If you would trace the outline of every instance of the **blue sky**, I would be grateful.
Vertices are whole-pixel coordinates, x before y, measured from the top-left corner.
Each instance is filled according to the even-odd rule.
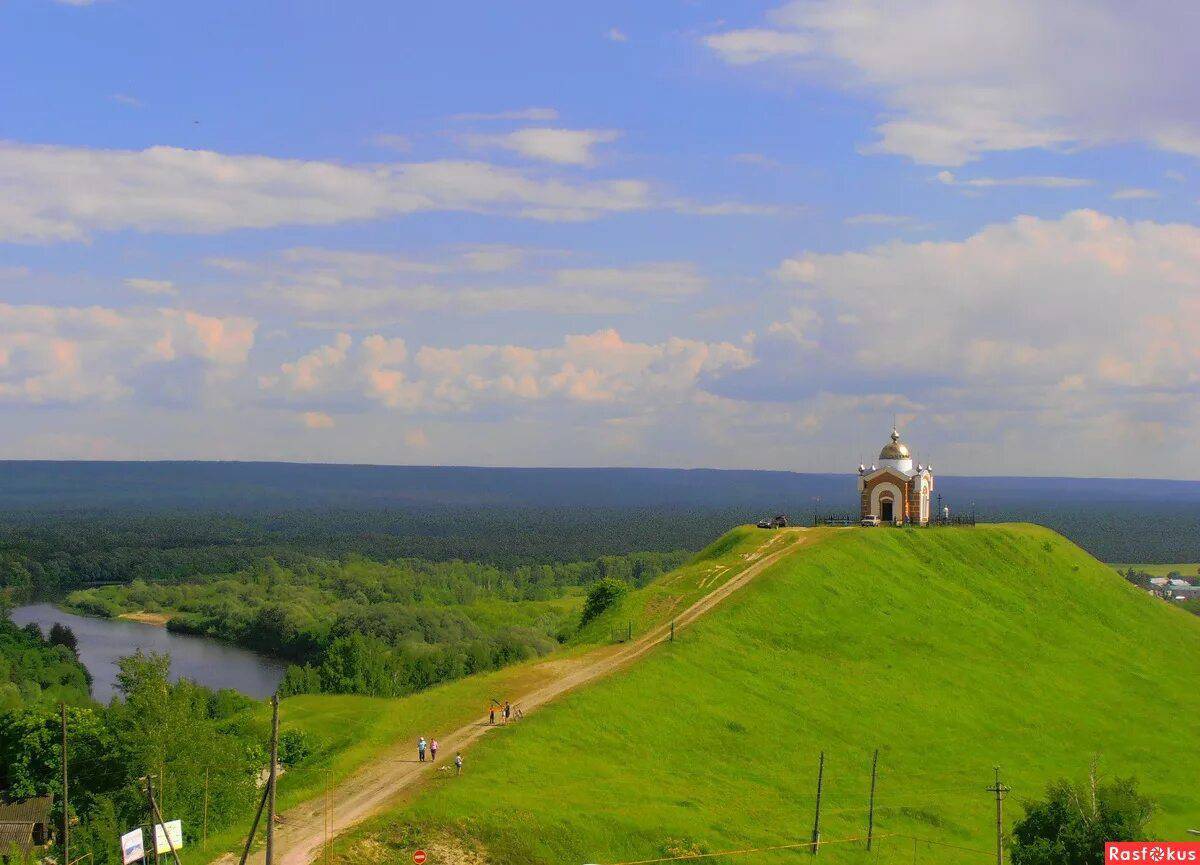
[[[156,3],[137,0],[11,0],[0,6],[0,178],[0,457],[272,459],[397,463],[704,466],[844,470],[873,457],[896,416],[920,455],[947,472],[1200,477],[1196,393],[1200,378],[1200,103],[1194,92],[1199,11],[1173,3],[1062,2],[815,0],[787,3]]]

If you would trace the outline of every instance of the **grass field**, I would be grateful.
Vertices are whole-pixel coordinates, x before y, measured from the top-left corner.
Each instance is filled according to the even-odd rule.
[[[281,701],[281,730],[297,729],[305,732],[319,753],[279,780],[279,811],[321,796],[327,783],[336,786],[369,761],[393,758],[395,749],[414,749],[418,736],[436,737],[486,715],[491,699],[501,700],[544,683],[561,663],[606,649],[616,630],[623,636],[631,625],[635,636],[663,622],[738,573],[761,553],[764,544],[793,543],[796,539],[750,529],[733,532],[696,557],[696,561],[664,576],[653,584],[624,598],[620,605],[594,621],[571,644],[543,659],[519,664],[497,671],[454,681],[405,698],[387,699],[348,695],[300,695]],[[240,849],[250,818],[248,814],[244,824],[210,836],[207,844],[183,851],[184,865],[206,862],[224,851]],[[264,703],[254,708],[255,724],[265,729],[269,721],[269,707]],[[566,597],[545,603],[566,608],[580,605],[582,599],[573,592]],[[492,615],[502,615],[507,605],[497,601],[486,608]],[[403,757],[412,758],[411,750],[402,750]]]
[[[1187,727],[1200,711],[1200,621],[1125,584],[1113,571],[1049,530],[1023,524],[940,530],[824,530],[696,624],[623,673],[569,696],[473,747],[464,777],[431,781],[420,795],[340,841],[339,863],[408,863],[417,844],[431,851],[430,862],[619,863],[676,855],[807,842],[812,828],[818,753],[826,751],[822,861],[840,863],[994,862],[993,765],[1003,766],[1010,818],[1021,814],[1020,803],[1060,776],[1085,777],[1094,756],[1103,775],[1135,775],[1160,806],[1152,828],[1161,837],[1179,839],[1200,823],[1200,755],[1188,744]],[[868,855],[858,839],[865,832],[871,753],[880,748],[876,849]],[[808,854],[791,849],[701,860],[749,865],[795,863]],[[743,528],[714,549],[762,542]],[[652,592],[628,600],[625,614],[655,607]]]
[[[1111,566],[1123,572],[1131,568],[1136,571],[1150,574],[1154,576],[1166,576],[1172,573],[1177,573],[1184,577],[1188,577],[1200,575],[1200,564],[1196,563],[1170,564],[1153,564],[1119,563]]]

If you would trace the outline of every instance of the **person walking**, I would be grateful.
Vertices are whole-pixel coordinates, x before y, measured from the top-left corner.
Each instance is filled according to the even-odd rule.
[[[462,771],[463,767],[463,758],[461,753],[456,753],[454,760],[455,769],[456,775],[460,775]]]
[[[431,762],[436,761],[439,744],[435,737],[435,739],[432,739],[429,745],[430,754],[430,758]]]
[[[494,725],[496,721],[495,705],[494,704],[489,707],[489,724]]]
[[[424,762],[426,757],[427,743],[426,739],[422,735],[418,742],[419,761]]]
[[[510,703],[506,700],[504,704],[503,711],[503,716],[506,723],[509,719],[511,714],[511,707]]]

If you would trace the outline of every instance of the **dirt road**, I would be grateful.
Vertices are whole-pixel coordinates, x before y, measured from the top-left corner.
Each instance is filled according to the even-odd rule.
[[[339,834],[382,809],[392,799],[418,785],[432,770],[430,764],[381,760],[367,765],[330,793],[334,821],[332,834]],[[596,650],[576,659],[547,661],[555,668],[555,676],[528,691],[512,696],[526,714],[583,684],[590,683],[632,663],[670,636],[669,621],[626,644]],[[323,846],[325,835],[325,804],[319,797],[283,813],[275,831],[277,858],[283,865],[308,865]],[[674,618],[677,630],[696,620],[804,541],[804,529],[787,529],[774,532],[768,542],[747,557],[747,566]],[[481,720],[442,738],[442,754],[463,751],[494,727]],[[237,862],[237,856],[225,855],[213,865],[229,865]],[[265,861],[261,851],[252,855],[249,861],[259,865]]]

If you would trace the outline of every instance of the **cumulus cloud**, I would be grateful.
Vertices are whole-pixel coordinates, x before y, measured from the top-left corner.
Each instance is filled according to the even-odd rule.
[[[464,136],[464,140],[472,146],[501,148],[531,159],[545,161],[563,165],[592,165],[595,161],[594,149],[598,144],[614,142],[620,135],[616,130],[550,128],[546,127],[529,127],[498,135],[474,135]]]
[[[0,304],[0,401],[31,404],[71,403],[89,400],[109,401],[129,396],[151,379],[150,370],[165,378],[174,370],[218,372],[231,370],[244,364],[254,340],[255,321],[237,317],[214,317],[187,310],[119,310],[101,307],[63,307]]]
[[[356,392],[367,402],[411,413],[463,413],[487,409],[513,411],[524,405],[551,403],[597,407],[618,414],[634,410],[650,410],[686,402],[702,391],[705,376],[724,370],[746,367],[753,361],[746,349],[727,342],[711,343],[672,337],[658,344],[625,341],[616,330],[606,329],[589,334],[567,335],[560,346],[537,348],[515,345],[472,344],[458,347],[423,346],[411,353],[405,341],[373,335],[356,342],[346,334],[279,368],[279,374],[262,378],[261,388],[275,398],[312,405],[317,400]]]
[[[684,210],[676,201],[659,196],[645,180],[621,179],[580,182],[533,176],[517,169],[469,161],[353,165],[262,156],[239,156],[162,146],[139,151],[29,145],[0,142],[0,241],[30,242],[79,241],[96,232],[132,229],[145,232],[210,233],[287,225],[327,225],[428,211],[465,211],[500,214],[545,221],[591,220],[607,214],[656,209]],[[586,143],[560,143],[546,145],[546,157],[569,161],[589,151]]]
[[[1118,403],[1135,395],[1194,393],[1200,386],[1200,229],[1193,225],[1126,221],[1083,209],[1054,220],[1025,217],[989,226],[962,241],[914,243],[893,242],[859,252],[802,255],[785,261],[776,272],[783,279],[801,284],[811,305],[824,309],[828,320],[817,335],[808,319],[796,326],[794,316],[775,325],[770,333],[814,342],[833,354],[848,376],[889,384],[902,392],[938,382],[948,386],[989,383],[1004,388],[1027,388],[1024,394],[1082,392],[1099,399],[1105,393]],[[1020,401],[1022,393],[1006,391],[1006,399]]]
[[[709,35],[704,41],[719,57],[734,65],[781,61],[795,65],[801,75],[836,80],[851,89],[876,96],[886,108],[869,151],[904,155],[922,163],[958,165],[990,152],[1034,147],[1061,149],[1133,142],[1200,157],[1200,122],[1192,83],[1200,76],[1200,54],[1194,50],[1192,35],[1200,28],[1200,5],[1159,0],[1135,5],[1117,0],[1068,0],[1052,3],[1027,0],[798,0],[771,10],[762,26]]]

